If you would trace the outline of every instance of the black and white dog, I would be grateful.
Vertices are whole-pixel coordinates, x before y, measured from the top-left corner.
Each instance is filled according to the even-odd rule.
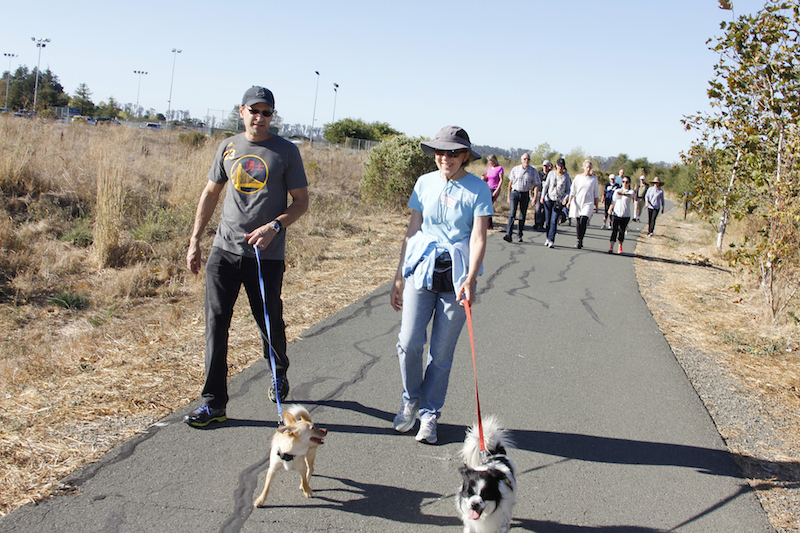
[[[463,480],[461,489],[456,497],[456,504],[460,517],[464,524],[464,533],[504,533],[509,530],[516,498],[515,465],[506,454],[506,448],[515,446],[507,432],[493,415],[483,419],[484,442],[487,455],[485,461],[481,456],[480,449],[479,430],[477,424],[468,430],[461,454],[465,464],[459,470]]]

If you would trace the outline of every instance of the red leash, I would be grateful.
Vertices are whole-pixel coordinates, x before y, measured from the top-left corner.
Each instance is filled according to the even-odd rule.
[[[477,411],[479,437],[480,451],[483,459],[486,455],[486,451],[483,430],[478,388],[477,370],[474,339],[472,318],[471,311],[471,307],[468,300],[464,299],[464,306],[466,311],[466,315],[471,346],[475,381],[475,392]]]

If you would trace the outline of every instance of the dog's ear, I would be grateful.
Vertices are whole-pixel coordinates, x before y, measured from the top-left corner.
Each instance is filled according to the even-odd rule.
[[[289,435],[294,436],[296,435],[296,430],[297,428],[292,424],[288,424],[290,425],[285,425],[278,428],[277,431],[280,433],[284,434],[288,433]]]
[[[286,411],[284,414],[285,424],[288,425],[293,424],[297,422],[297,418],[290,412]]]
[[[462,465],[458,470],[462,477],[467,477],[467,475],[470,470],[466,465]]]

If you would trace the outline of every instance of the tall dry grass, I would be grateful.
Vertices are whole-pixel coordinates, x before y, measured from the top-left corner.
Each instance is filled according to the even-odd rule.
[[[97,181],[96,214],[94,218],[94,226],[93,239],[95,252],[100,266],[109,266],[113,252],[117,250],[120,239],[124,202],[124,187],[125,169],[124,158],[114,158],[107,149],[99,155],[97,175]]]

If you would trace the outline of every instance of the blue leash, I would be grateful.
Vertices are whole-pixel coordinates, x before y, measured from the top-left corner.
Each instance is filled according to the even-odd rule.
[[[255,256],[258,268],[259,282],[266,330],[270,356],[270,362],[272,373],[273,382],[279,419],[279,425],[284,423],[283,412],[277,380],[275,356],[271,340],[271,327],[266,305],[266,296],[265,285],[261,267],[259,248],[255,245]]]

